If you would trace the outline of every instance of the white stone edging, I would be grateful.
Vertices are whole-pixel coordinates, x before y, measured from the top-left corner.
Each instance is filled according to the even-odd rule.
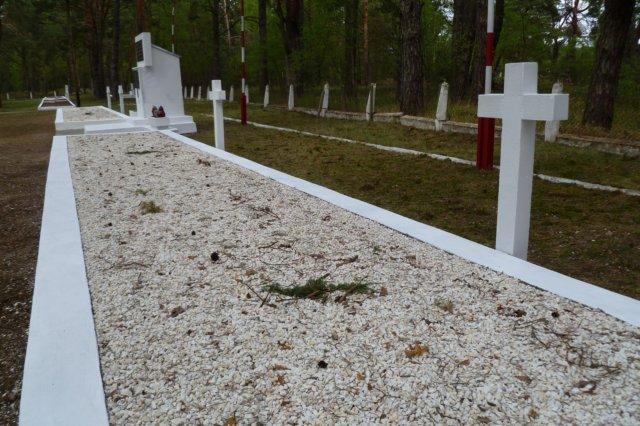
[[[108,420],[90,297],[85,269],[83,250],[69,163],[66,136],[55,136],[53,140],[46,185],[41,231],[26,355],[24,368],[19,420],[21,425],[108,425]]]
[[[398,147],[382,145],[325,135],[288,128],[269,125],[248,121],[247,124],[255,127],[299,134],[307,136],[342,142],[365,145],[376,149],[403,154],[418,155],[425,155],[433,159],[444,161],[450,161],[456,163],[475,167],[475,161],[445,155]],[[619,192],[626,195],[640,197],[640,190],[628,189],[593,183],[567,178],[560,177],[537,173],[533,176],[552,183],[573,185],[587,189],[609,192]],[[225,117],[225,120],[240,123],[239,119]],[[498,166],[494,166],[497,171],[501,168]]]
[[[408,218],[362,201],[352,198],[316,184],[303,180],[236,155],[221,150],[170,131],[160,131],[173,139],[211,155],[238,165],[283,184],[301,191],[414,238],[472,262],[510,276],[541,289],[605,312],[634,326],[640,326],[640,301],[610,291],[542,267],[506,254],[453,234]]]

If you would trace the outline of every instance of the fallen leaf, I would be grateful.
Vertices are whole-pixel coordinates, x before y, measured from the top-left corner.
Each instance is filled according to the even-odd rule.
[[[380,292],[380,296],[383,297],[387,296],[388,295],[388,291],[386,287],[381,287]]]
[[[406,350],[405,348],[405,353],[407,357],[412,358],[418,357],[423,355],[429,353],[429,351],[427,347],[423,346],[418,342],[417,341],[414,345],[410,345]]]
[[[271,368],[275,371],[288,370],[288,368],[286,366],[278,364],[276,364]]]
[[[279,348],[282,350],[291,350],[292,348],[291,344],[290,344],[287,342],[282,342],[278,341]]]
[[[279,385],[284,385],[286,382],[284,375],[277,375],[276,382]]]
[[[185,312],[185,310],[183,307],[179,306],[174,308],[173,308],[170,313],[171,318],[172,317],[176,317],[181,314]]]

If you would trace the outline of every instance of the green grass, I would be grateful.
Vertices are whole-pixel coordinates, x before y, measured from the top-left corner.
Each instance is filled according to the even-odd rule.
[[[495,242],[498,172],[479,172],[472,167],[434,160],[427,157],[409,156],[382,151],[359,145],[340,143],[226,122],[226,150],[244,157],[422,222],[429,224],[491,247]],[[529,260],[537,264],[635,298],[640,298],[640,198],[579,188],[534,180]],[[308,119],[322,133],[352,132],[364,136],[367,123],[333,120],[322,120],[300,115],[301,120]],[[429,138],[429,145],[455,149],[460,136],[415,131],[414,139]],[[569,164],[578,163],[577,169],[593,167],[603,178],[606,172],[597,165],[580,163],[593,161],[589,155],[599,158],[600,153],[584,153],[577,149],[566,148],[571,152]],[[196,116],[199,131],[194,138],[213,145],[212,119],[201,114]],[[374,135],[385,135],[386,144],[400,145],[391,135],[401,135],[407,129],[397,128],[387,130],[376,125]],[[638,182],[638,178],[617,173],[607,180],[620,184]],[[611,157],[612,173],[617,171],[620,164],[637,167],[633,162]],[[250,112],[252,120],[263,121],[254,107]],[[293,120],[298,115],[286,113],[282,120]],[[578,173],[567,165],[567,170],[574,178]],[[203,101],[196,109],[207,110]],[[406,137],[403,141],[407,145],[413,142]],[[563,156],[554,154],[559,163]]]
[[[332,284],[328,283],[325,277],[311,278],[303,285],[288,287],[284,287],[279,284],[271,284],[263,286],[263,290],[268,292],[299,299],[311,299],[316,300],[325,299],[331,293],[339,291],[345,293],[345,295],[356,294],[369,294],[373,292],[368,283],[361,282]]]
[[[475,160],[476,150],[476,139],[474,135],[440,133],[389,123],[373,123],[333,119],[321,119],[304,113],[290,112],[277,109],[264,109],[257,107],[249,107],[249,119],[261,123],[290,128],[388,146],[395,146]],[[640,159],[621,156],[585,148],[579,148],[549,143],[537,142],[534,172],[606,185],[640,190]],[[210,113],[211,105],[207,102],[187,102],[187,108],[192,113]],[[225,116],[239,117],[238,103],[225,104]],[[500,141],[496,140],[495,161],[499,165],[500,155]]]

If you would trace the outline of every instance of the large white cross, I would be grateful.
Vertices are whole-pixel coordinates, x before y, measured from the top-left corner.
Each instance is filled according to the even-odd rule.
[[[504,95],[491,94],[479,96],[478,109],[478,117],[502,118],[502,129],[496,245],[496,249],[526,260],[528,247],[531,205],[536,126],[536,121],[566,120],[568,116],[569,97],[565,94],[537,94],[538,70],[538,63],[515,63],[505,65]]]

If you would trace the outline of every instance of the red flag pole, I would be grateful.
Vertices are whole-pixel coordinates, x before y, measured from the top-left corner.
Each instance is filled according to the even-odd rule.
[[[246,79],[245,46],[245,31],[244,8],[244,0],[240,0],[240,8],[241,30],[241,91],[240,102],[241,124],[246,126],[247,122],[247,109],[246,86]]]
[[[481,170],[493,170],[493,160],[495,132],[495,119],[491,118],[478,118],[477,151],[476,167]],[[487,26],[485,66],[485,94],[490,94],[492,90],[492,71],[494,44],[494,0],[488,0],[487,21]]]

